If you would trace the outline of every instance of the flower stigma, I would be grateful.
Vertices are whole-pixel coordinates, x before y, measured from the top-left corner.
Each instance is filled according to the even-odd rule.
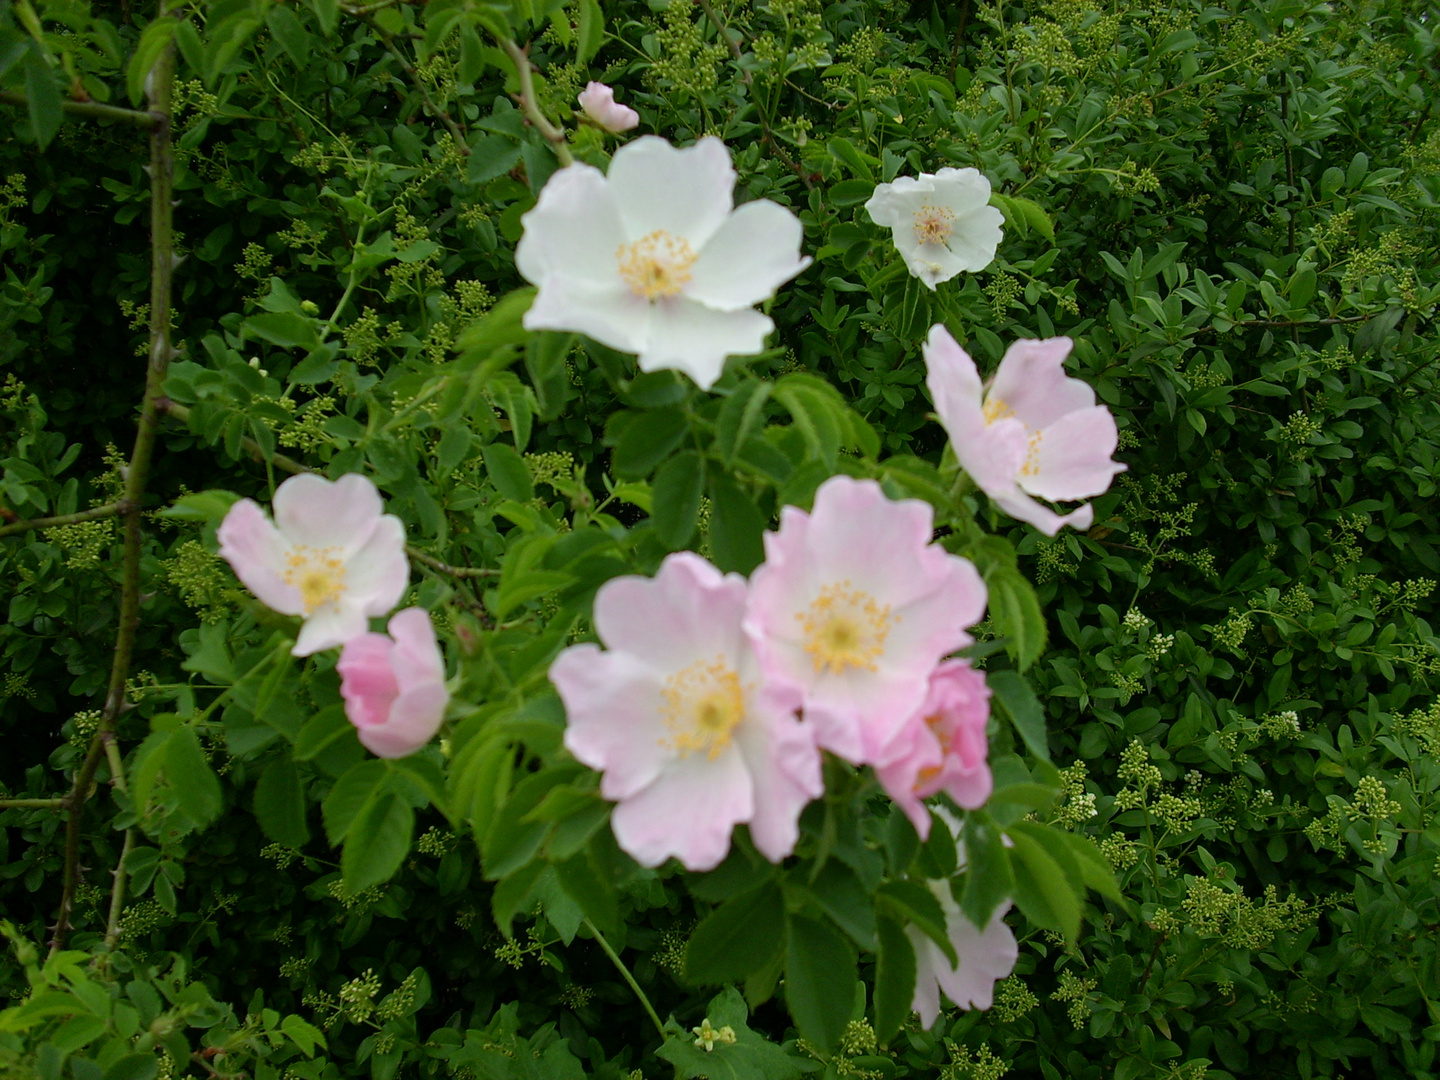
[[[839,675],[849,668],[859,668],[871,671],[878,670],[875,661],[883,654],[888,633],[899,620],[888,605],[881,605],[867,592],[852,589],[849,580],[840,583],[825,585],[807,611],[795,614],[804,635],[804,649],[811,656],[816,673],[828,670]]]
[[[619,274],[635,295],[652,302],[659,298],[677,295],[691,279],[690,269],[697,257],[688,241],[661,228],[630,244],[621,246],[616,250]]]
[[[913,224],[916,240],[920,245],[944,244],[954,232],[954,212],[948,208],[935,206],[927,203],[922,205],[913,215]]]
[[[336,556],[339,549],[334,547],[316,548],[297,544],[286,554],[286,567],[281,576],[283,581],[299,591],[304,611],[307,616],[319,608],[339,599],[346,591],[344,561]]]
[[[700,660],[668,677],[661,692],[665,705],[663,717],[672,734],[667,745],[684,757],[700,751],[713,761],[729,746],[735,729],[744,717],[744,691],[737,671],[717,656],[714,660]]]

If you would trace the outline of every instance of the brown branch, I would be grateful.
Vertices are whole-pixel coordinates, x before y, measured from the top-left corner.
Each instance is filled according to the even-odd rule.
[[[65,797],[53,798],[16,798],[0,797],[0,810],[9,809],[63,809],[69,805],[69,799]]]
[[[124,544],[120,605],[114,655],[101,718],[82,765],[76,770],[69,798],[62,894],[50,944],[51,957],[63,948],[70,928],[71,912],[79,876],[81,823],[94,778],[125,704],[125,686],[139,622],[142,552],[141,509],[161,411],[158,405],[173,352],[170,336],[173,270],[175,266],[173,216],[174,163],[170,121],[175,70],[175,47],[173,40],[162,49],[148,76],[150,112],[157,117],[150,134],[151,244],[150,341],[145,384],[135,442],[125,476],[122,511]],[[170,17],[163,1],[158,17]]]
[[[153,130],[165,117],[153,112],[127,109],[93,102],[79,102],[66,99],[61,104],[63,111],[79,116],[128,124]],[[15,105],[28,108],[29,102],[24,95],[7,91],[0,91],[0,103]]]
[[[117,502],[70,514],[38,519],[22,520],[0,527],[0,537],[19,534],[38,529],[56,527],[109,517],[125,513],[126,504],[122,500]]]
[[[406,550],[408,556],[413,561],[443,573],[462,578],[487,577],[496,577],[502,573],[499,569],[463,567],[453,566],[423,552],[411,545],[407,545]]]

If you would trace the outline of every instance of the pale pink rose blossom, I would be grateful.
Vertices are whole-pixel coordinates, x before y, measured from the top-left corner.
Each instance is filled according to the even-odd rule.
[[[930,884],[945,915],[947,934],[960,962],[953,967],[939,947],[918,929],[908,925],[905,931],[915,951],[917,980],[912,1006],[926,1029],[933,1024],[940,1011],[940,990],[960,1009],[988,1009],[992,1006],[994,983],[1010,975],[1018,956],[1018,943],[1002,916],[1011,908],[1009,901],[999,906],[984,929],[977,928],[955,904],[948,882],[933,880]]]
[[[790,505],[781,510],[779,530],[764,536],[766,559],[752,576],[750,609],[744,622],[768,680],[803,694],[805,720],[815,728],[817,744],[856,764],[874,763],[924,701],[933,669],[943,656],[973,641],[964,629],[980,620],[986,605],[986,589],[973,564],[932,543],[931,506],[917,500],[890,501],[876,482],[835,475],[819,487],[810,514]]]
[[[256,503],[245,498],[233,505],[218,530],[219,554],[229,561],[238,578],[264,603],[281,614],[302,616],[305,620],[292,652],[300,657],[340,645],[368,630],[368,617],[386,615],[399,600],[409,581],[403,525],[397,517],[383,513],[382,499],[371,480],[359,474],[348,474],[333,482],[311,473],[288,478],[275,490],[273,524]]]
[[[444,665],[430,617],[422,608],[414,607],[397,612],[389,621],[387,634],[365,633],[346,642],[337,665],[347,716],[356,727],[360,742],[380,758],[404,757],[428,743],[442,723],[448,701]]]
[[[926,699],[886,750],[875,772],[885,790],[911,821],[922,840],[928,838],[931,817],[922,800],[943,791],[965,809],[981,808],[994,788],[988,758],[987,726],[990,692],[983,674],[961,659],[941,663],[931,675]]]
[[[975,363],[941,324],[933,326],[924,349],[928,389],[962,468],[1005,512],[1053,537],[1064,525],[1087,530],[1093,521],[1093,509],[1086,504],[1061,517],[1033,497],[1054,501],[1087,498],[1107,492],[1114,476],[1128,467],[1110,459],[1117,446],[1117,427],[1109,409],[1098,403],[1089,384],[1066,375],[1062,364],[1073,346],[1069,337],[1016,341],[1009,347],[988,387],[983,386]]]
[[[616,102],[613,88],[598,81],[590,81],[578,97],[578,101],[585,115],[601,128],[612,133],[619,133],[633,128],[639,124],[639,115],[634,109]]]
[[[748,591],[743,577],[724,574],[694,552],[669,555],[653,579],[631,576],[612,579],[599,589],[594,604],[594,628],[607,649],[589,643],[569,647],[554,661],[549,672],[567,710],[566,746],[579,761],[602,772],[601,795],[618,803],[611,818],[618,845],[644,866],[657,866],[673,855],[689,870],[709,870],[726,858],[734,826],[746,822],[758,851],[777,862],[794,850],[801,808],[823,792],[819,754],[808,729],[795,718],[798,696],[764,684],[741,625]]]
[[[706,390],[720,377],[727,355],[762,352],[774,321],[754,308],[810,264],[799,252],[804,229],[793,211],[766,199],[733,206],[736,174],[723,142],[710,136],[687,148],[676,148],[657,136],[642,136],[617,150],[605,175],[590,165],[575,164],[559,170],[547,181],[534,208],[521,218],[524,230],[515,252],[517,270],[539,290],[523,319],[525,328],[580,332],[616,350],[637,354],[641,371],[680,370]]]

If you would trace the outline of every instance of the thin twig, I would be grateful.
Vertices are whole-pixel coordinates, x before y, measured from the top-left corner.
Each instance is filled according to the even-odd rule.
[[[499,576],[502,572],[498,569],[463,567],[453,566],[423,552],[411,545],[407,545],[406,550],[408,556],[411,560],[443,573],[462,578],[491,577]]]
[[[188,425],[190,414],[189,408],[162,396],[156,403],[157,409]],[[314,471],[309,467],[284,455],[274,454],[268,456],[268,461],[275,467],[292,474],[308,473]],[[243,449],[252,455],[253,459],[258,462],[267,460],[267,456],[263,448],[254,440],[248,437],[242,437],[240,441]]]
[[[583,921],[605,953],[637,996],[646,1012],[658,1031],[662,1039],[667,1038],[665,1028],[649,999],[624,963],[592,921],[587,916]]]
[[[61,526],[114,516],[125,512],[126,507],[123,500],[82,511],[70,514],[37,519],[21,520],[0,527],[0,537],[19,534],[34,530]]]
[[[434,101],[415,68],[400,52],[394,45],[391,35],[367,16],[364,21],[379,33],[387,50],[397,61],[420,93],[427,110],[446,127],[452,136],[459,153],[467,158],[471,152],[467,142],[465,133],[447,111],[439,107]]]
[[[163,118],[158,114],[153,112],[127,109],[93,102],[79,102],[66,99],[61,101],[61,107],[65,112],[90,118],[118,122],[153,130]],[[0,103],[15,105],[28,108],[29,102],[24,95],[7,91],[0,91]]]
[[[120,857],[112,873],[113,877],[105,940],[107,946],[113,948],[118,941],[120,929],[120,918],[123,910],[127,880],[126,861],[134,846],[135,830],[133,826],[125,830]],[[123,763],[117,744],[112,734],[105,741],[106,756],[111,770],[111,785],[120,792],[128,792]]]
[[[522,109],[530,122],[550,144],[562,167],[571,165],[573,160],[564,131],[550,122],[541,111],[534,89],[531,66],[526,51],[510,39],[504,38],[499,43],[515,65],[520,86],[520,97]]]
[[[64,947],[79,875],[81,823],[94,776],[125,704],[125,687],[140,616],[141,559],[143,551],[141,509],[161,411],[158,404],[173,352],[170,336],[172,285],[174,267],[173,194],[174,163],[170,121],[175,67],[175,47],[172,40],[161,50],[148,76],[150,111],[159,119],[150,129],[151,245],[150,341],[144,393],[141,402],[136,438],[126,473],[122,515],[124,540],[120,604],[114,655],[101,718],[82,765],[75,773],[69,802],[61,901],[50,944],[51,957]],[[170,17],[163,1],[158,17]]]
[[[0,810],[7,809],[62,809],[68,806],[69,801],[66,797],[52,798],[16,798],[0,797]]]

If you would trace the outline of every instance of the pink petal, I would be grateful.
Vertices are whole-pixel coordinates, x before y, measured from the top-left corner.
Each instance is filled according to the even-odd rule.
[[[429,613],[417,606],[399,611],[389,619],[387,629],[395,644],[391,659],[398,688],[402,693],[426,684],[443,684],[445,679],[444,663]]]
[[[927,371],[926,384],[942,423],[957,449],[980,438],[986,426],[982,410],[982,382],[973,360],[955,340],[943,324],[937,324],[932,327],[923,350]]]
[[[634,127],[639,124],[639,113],[628,107],[615,102],[613,88],[592,80],[578,96],[578,101],[586,115],[598,125],[611,133],[618,133]]]
[[[346,641],[336,668],[341,677],[341,694],[345,701],[346,714],[357,729],[383,724],[389,715],[391,706],[401,692],[390,659],[395,644],[386,635],[375,633],[365,633]]]
[[[634,241],[660,229],[688,241],[694,251],[699,252],[732,210],[735,175],[728,150],[718,138],[704,137],[692,147],[681,149],[656,136],[643,136],[617,150],[606,176],[625,224],[627,239]]]
[[[346,644],[351,639],[366,633],[368,629],[368,621],[363,612],[352,605],[327,604],[319,608],[304,621],[291,655],[304,656]]]
[[[405,550],[404,526],[396,516],[387,514],[379,517],[364,544],[350,556],[345,565],[345,590],[340,599],[342,605],[355,607],[366,615],[377,617],[388,614],[400,600],[408,586],[410,569]]]
[[[1064,373],[1063,362],[1070,352],[1073,343],[1067,336],[1041,340],[1018,340],[1012,343],[1001,362],[986,399],[1000,398],[1031,431],[1044,429],[1068,412],[1093,406],[1096,397],[1089,385]]]
[[[942,907],[946,907],[948,935],[957,952],[960,962],[957,968],[952,968],[942,959],[935,972],[939,986],[959,1009],[988,1009],[992,1006],[994,984],[1011,974],[1018,956],[1018,943],[1002,916],[1008,905],[996,912],[983,930],[976,927],[953,903],[945,905],[942,898]]]
[[[349,473],[332,482],[314,474],[302,474],[286,479],[276,490],[273,507],[277,528],[291,544],[319,548],[332,547],[347,555],[363,544],[370,536],[383,512],[381,497],[373,482],[361,474]]]
[[[386,723],[377,726],[359,727],[357,733],[360,740],[371,752],[382,758],[397,758],[411,754],[425,745],[432,739],[442,723],[449,696],[443,683],[427,683],[412,688],[399,695],[392,703]]]
[[[1020,476],[1020,485],[1031,494],[1050,500],[1070,500],[1101,495],[1108,489],[1115,474],[1125,470],[1126,466],[1111,460],[1118,438],[1115,422],[1109,410],[1103,404],[1065,414],[1042,431],[1035,476]]]
[[[764,699],[770,695],[753,694],[747,705],[747,721],[736,730],[736,740],[754,784],[754,810],[748,822],[752,841],[765,858],[777,863],[792,853],[798,838],[798,817],[807,804],[824,793],[821,756],[810,729],[795,719],[793,699],[781,698]]]
[[[242,499],[233,505],[217,531],[219,554],[229,562],[240,581],[267,606],[282,614],[297,615],[304,613],[304,606],[298,590],[282,581],[282,576],[290,546],[256,503],[249,499]]]
[[[1006,494],[991,493],[992,499],[1007,513],[1018,520],[1027,522],[1046,534],[1053,537],[1067,524],[1081,531],[1088,529],[1093,521],[1093,510],[1087,503],[1062,516],[1018,489]]]
[[[678,552],[667,557],[653,579],[625,575],[606,582],[596,594],[593,619],[598,635],[608,648],[633,654],[656,672],[673,673],[703,657],[720,656],[733,666],[744,641],[738,625],[745,609],[747,594],[746,582],[739,574],[722,574],[713,564],[693,552]]]
[[[612,827],[619,846],[643,866],[655,867],[673,855],[692,872],[714,869],[727,855],[734,826],[751,818],[754,812],[752,780],[739,751],[733,746],[713,760],[701,753],[675,760],[652,784],[619,804],[612,813]]]

